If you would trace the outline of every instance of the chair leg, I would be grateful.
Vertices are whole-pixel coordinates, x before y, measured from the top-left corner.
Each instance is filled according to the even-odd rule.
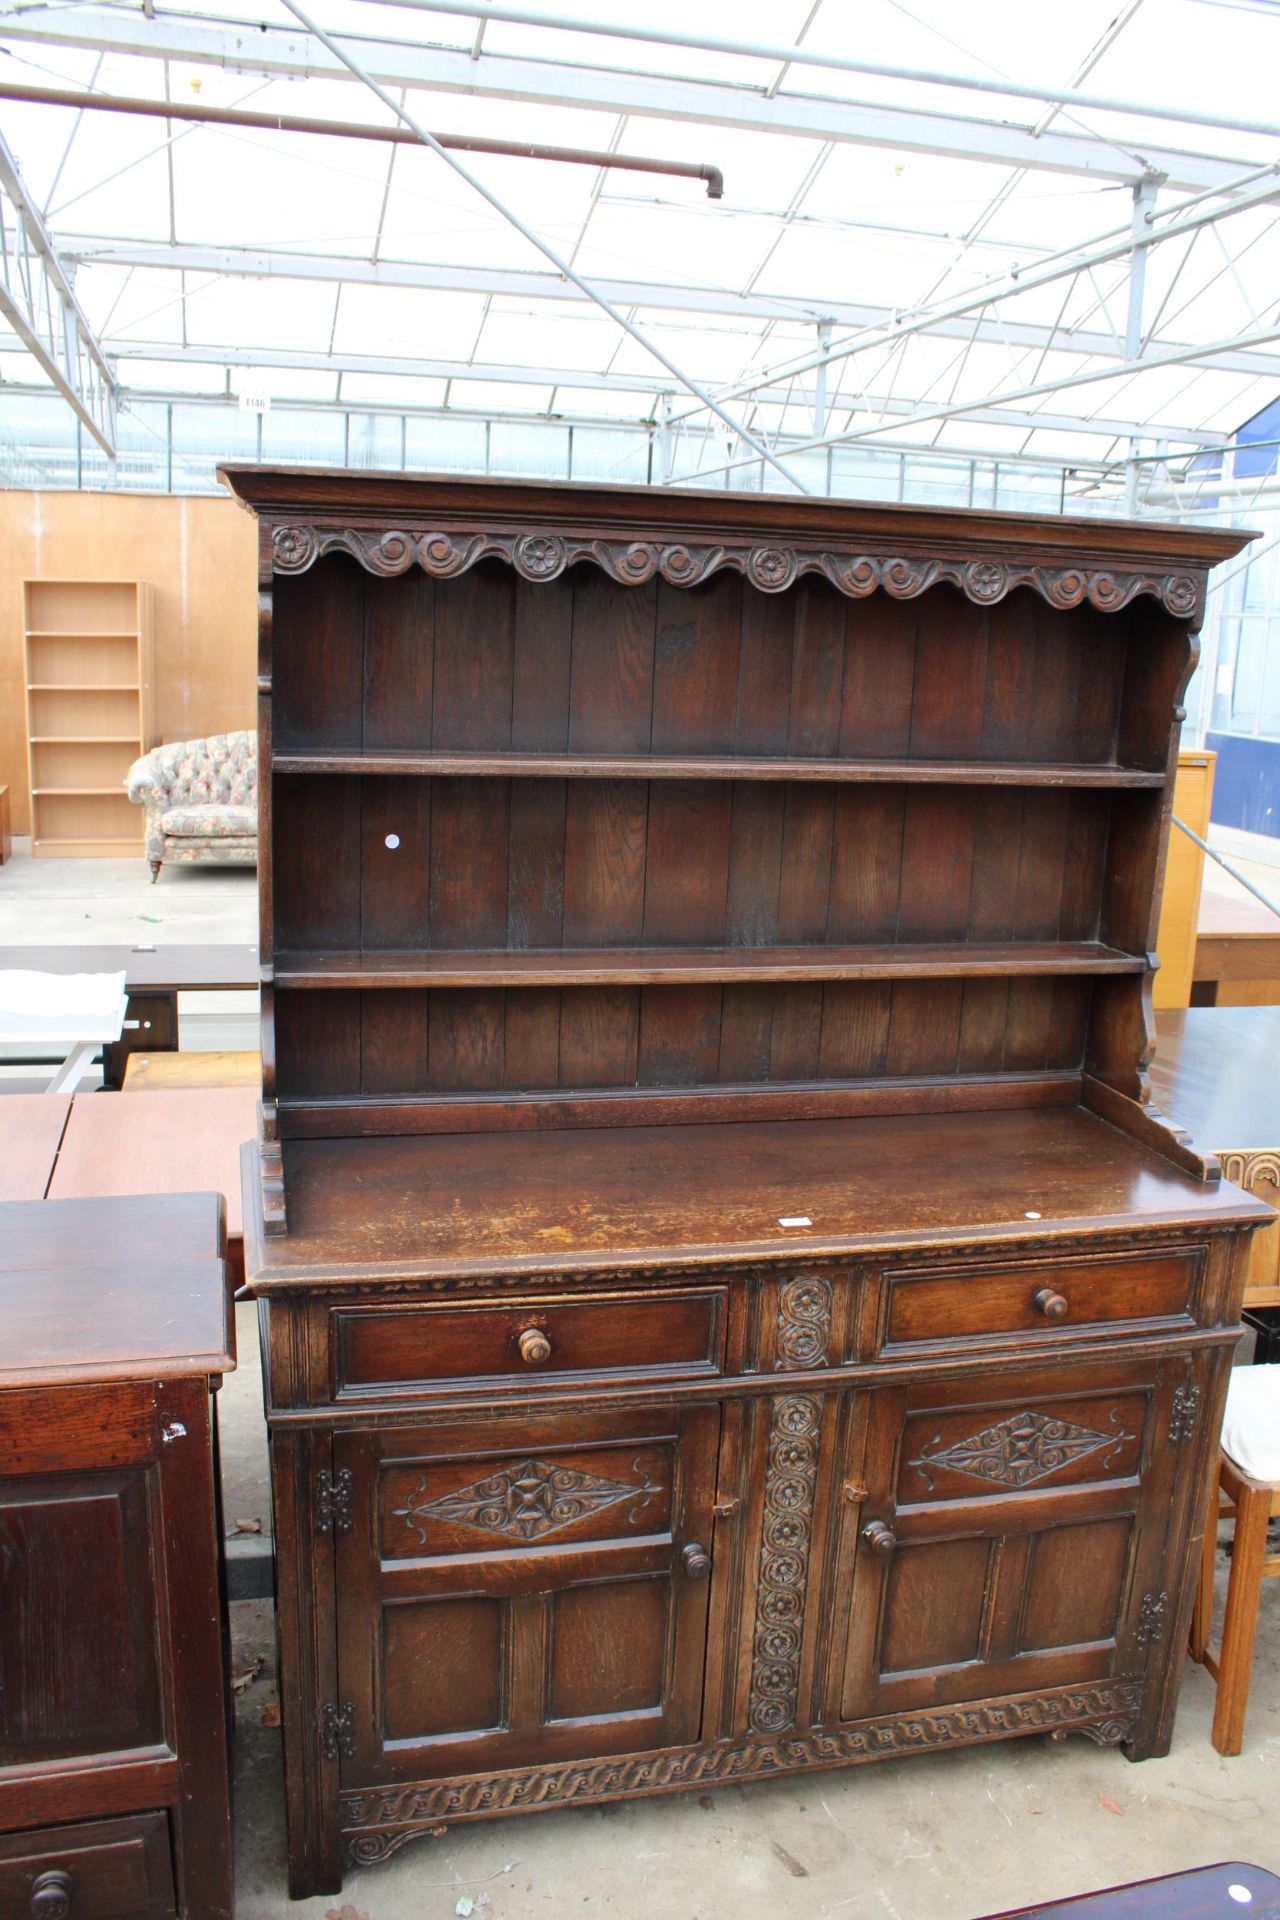
[[[1212,1737],[1213,1747],[1227,1757],[1241,1753],[1271,1503],[1271,1489],[1241,1484],[1237,1498],[1232,1559],[1226,1603]]]
[[[162,861],[153,859],[150,863],[151,869],[151,884],[155,884],[161,870]]]
[[[1215,1465],[1190,1630],[1189,1650],[1192,1659],[1203,1664],[1211,1634],[1220,1495],[1219,1472]]]

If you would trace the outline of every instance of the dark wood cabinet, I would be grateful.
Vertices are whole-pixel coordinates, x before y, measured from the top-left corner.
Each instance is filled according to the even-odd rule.
[[[268,1348],[292,1890],[310,1894],[443,1823],[1044,1731],[1079,1731],[1139,1758],[1166,1750],[1210,1456],[1235,1337],[1247,1233],[1267,1215],[1149,1105],[1150,977],[1173,759],[1209,567],[1242,544],[1235,533],[750,497],[235,469],[225,477],[261,520],[263,1137],[246,1159],[248,1261]]]
[[[220,1196],[194,1195],[139,1200],[48,1202],[0,1207],[0,1284],[6,1340],[0,1363],[0,1913],[21,1920],[135,1919],[230,1920],[232,1909],[227,1690],[213,1391],[235,1359]]]

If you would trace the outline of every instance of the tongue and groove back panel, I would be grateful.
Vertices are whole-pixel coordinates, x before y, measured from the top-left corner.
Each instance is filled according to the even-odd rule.
[[[545,583],[526,580],[495,559],[439,581],[417,571],[384,580],[337,553],[276,588],[273,670],[276,751],[334,748],[392,751],[741,755],[1107,763],[1115,754],[1124,692],[1126,648],[1116,644],[1115,618],[1089,606],[1059,611],[1026,587],[985,609],[944,583],[911,600],[848,599],[822,579],[802,578],[784,594],[763,593],[736,574],[719,574],[691,589],[658,580],[622,587],[588,561]],[[1142,764],[1162,772],[1165,743],[1155,740]]]
[[[620,586],[588,562],[543,585],[492,559],[453,579],[375,577],[340,553],[277,587],[273,637],[275,1036],[278,1093],[305,1130],[335,1124],[314,1103],[397,1100],[396,1115],[357,1114],[358,1126],[455,1125],[457,1095],[485,1095],[483,1126],[503,1125],[502,1094],[821,1085],[881,1079],[1078,1075],[1084,1058],[1094,972],[1146,964],[1109,923],[1103,875],[1114,816],[1126,814],[1140,838],[1158,837],[1168,732],[1126,709],[1125,682],[1145,688],[1169,627],[1153,607],[1120,619],[1090,607],[1062,612],[1026,588],[987,609],[944,584],[912,600],[851,600],[816,578],[773,596],[728,573],[697,587]],[[462,956],[462,984],[433,984],[433,963]],[[885,962],[931,969],[926,977],[870,978]],[[491,983],[466,976],[474,968],[511,956]],[[412,1095],[452,1099],[414,1114]],[[694,979],[663,978],[683,958]],[[648,957],[659,977],[633,978]]]

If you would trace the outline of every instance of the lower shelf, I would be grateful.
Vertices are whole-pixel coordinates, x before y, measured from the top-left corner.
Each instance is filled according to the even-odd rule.
[[[687,948],[665,947],[402,951],[281,951],[275,959],[274,983],[285,988],[437,988],[675,984],[824,980],[875,980],[1135,974],[1147,971],[1147,959],[1097,942],[1006,942],[1002,943],[929,943]]]

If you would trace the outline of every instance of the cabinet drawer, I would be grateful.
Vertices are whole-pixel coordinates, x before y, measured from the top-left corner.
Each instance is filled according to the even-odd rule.
[[[167,1820],[163,1813],[157,1813],[0,1836],[0,1914],[18,1920],[52,1920],[64,1914],[71,1920],[171,1920],[176,1913]]]
[[[1155,1255],[1087,1258],[1061,1263],[1010,1262],[1004,1265],[902,1271],[889,1276],[883,1352],[922,1344],[1051,1335],[1056,1330],[1106,1327],[1119,1323],[1179,1326],[1191,1324],[1191,1303],[1203,1256],[1199,1250],[1172,1250]]]
[[[438,1383],[492,1382],[504,1377],[527,1382],[593,1373],[698,1375],[719,1372],[723,1361],[727,1293],[725,1288],[701,1288],[661,1293],[537,1299],[472,1306],[334,1309],[330,1321],[331,1373],[336,1396],[423,1387]]]

